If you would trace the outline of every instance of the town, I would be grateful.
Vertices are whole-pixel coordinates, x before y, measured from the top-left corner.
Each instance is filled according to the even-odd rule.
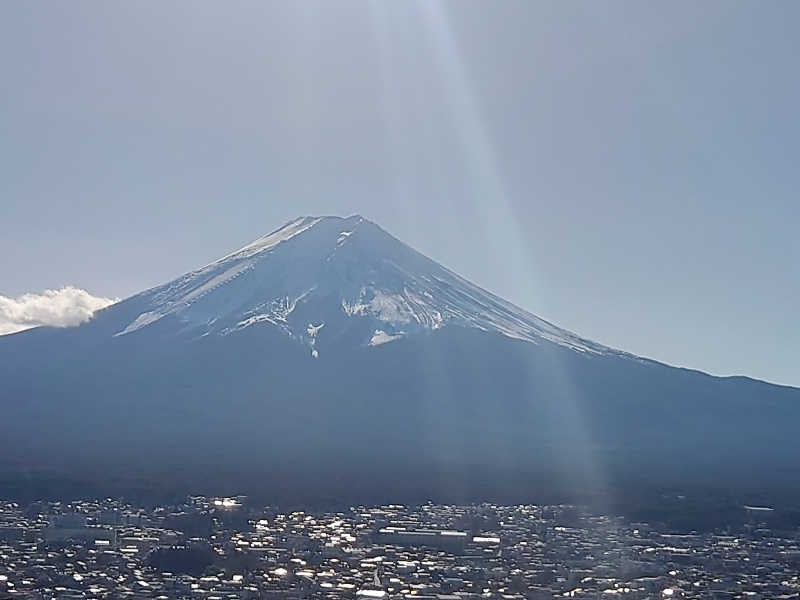
[[[580,598],[706,598],[787,599],[800,597],[800,532],[771,530],[763,520],[769,508],[748,506],[749,522],[735,531],[677,533],[660,526],[589,513],[571,505],[443,505],[439,504],[360,506],[337,512],[290,512],[252,505],[245,496],[219,497],[191,496],[179,504],[144,507],[115,499],[23,504],[0,500],[0,599],[43,600],[121,598],[230,600],[328,598],[434,598],[438,600]]]

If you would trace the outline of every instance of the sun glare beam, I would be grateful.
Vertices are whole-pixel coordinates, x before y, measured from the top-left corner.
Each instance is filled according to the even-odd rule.
[[[474,193],[470,199],[472,209],[478,212],[484,225],[484,237],[489,253],[491,249],[488,241],[502,235],[516,251],[503,255],[503,260],[494,262],[509,273],[529,273],[529,282],[522,285],[532,291],[526,295],[544,300],[541,289],[535,289],[537,284],[541,285],[542,277],[536,277],[536,269],[525,242],[525,233],[506,224],[517,222],[496,158],[488,131],[481,116],[478,99],[469,82],[469,78],[444,3],[419,1],[416,5],[434,50],[434,54],[444,87],[446,98],[459,135],[463,154],[468,166],[469,181]],[[554,426],[567,426],[580,466],[585,487],[607,498],[610,489],[600,460],[593,453],[592,435],[582,414],[575,401],[576,396],[568,371],[561,362],[558,351],[548,352],[551,367],[560,385],[562,393],[558,399],[536,399],[546,404]],[[564,476],[568,477],[566,465],[576,457],[560,460]],[[530,410],[527,419],[535,419],[534,411]],[[557,465],[560,459],[555,455],[554,459]]]

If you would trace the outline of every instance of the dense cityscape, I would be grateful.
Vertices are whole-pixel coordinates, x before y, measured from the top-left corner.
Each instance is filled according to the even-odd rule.
[[[0,599],[201,598],[206,600],[276,598],[433,598],[444,600],[479,598],[531,599],[548,598],[711,598],[784,599],[800,597],[800,532],[771,529],[763,522],[770,509],[747,506],[748,522],[734,531],[678,533],[656,525],[593,514],[569,505],[441,505],[354,507],[342,512],[284,512],[272,507],[255,507],[243,496],[218,498],[192,496],[180,504],[144,507],[113,499],[32,503],[0,502]]]

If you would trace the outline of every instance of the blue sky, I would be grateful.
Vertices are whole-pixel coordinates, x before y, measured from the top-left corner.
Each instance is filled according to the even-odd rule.
[[[800,255],[798,71],[800,4],[740,2],[460,2],[252,2],[92,3],[3,2],[0,13],[0,294],[9,298],[71,284],[101,297],[124,297],[205,263],[301,214],[362,214],[424,253],[479,284],[554,322],[600,342],[660,360],[722,374],[742,374],[800,386]]]

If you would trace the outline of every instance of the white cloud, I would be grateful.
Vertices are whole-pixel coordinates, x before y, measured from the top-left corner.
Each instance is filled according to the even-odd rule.
[[[0,335],[7,334],[42,325],[61,327],[76,326],[89,320],[94,312],[119,300],[94,296],[84,290],[71,286],[66,286],[57,290],[46,290],[40,294],[30,293],[14,298],[0,295]]]

